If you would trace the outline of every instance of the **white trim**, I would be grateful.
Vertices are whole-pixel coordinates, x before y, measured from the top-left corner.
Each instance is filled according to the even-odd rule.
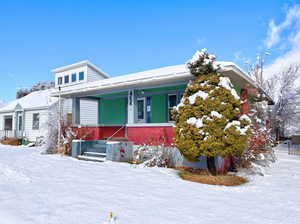
[[[103,77],[108,78],[109,78],[109,75],[108,75],[95,65],[88,61],[89,60],[83,60],[85,61],[81,61],[70,65],[59,67],[50,71],[53,73],[57,73],[62,72],[73,69],[78,67],[85,66],[85,65],[89,66],[95,70],[99,73],[101,73]]]
[[[175,124],[171,123],[137,123],[133,124],[128,124],[125,126],[130,127],[165,127],[163,126],[170,127],[175,127]]]

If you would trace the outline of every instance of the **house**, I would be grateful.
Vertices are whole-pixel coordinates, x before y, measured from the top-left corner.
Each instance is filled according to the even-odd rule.
[[[173,129],[174,125],[171,115],[171,109],[179,103],[188,82],[195,78],[184,65],[175,65],[146,71],[109,78],[107,76],[94,81],[77,83],[73,85],[69,83],[68,78],[65,78],[61,68],[53,70],[56,78],[56,92],[51,96],[58,96],[68,99],[72,99],[72,117],[73,127],[83,135],[88,133],[85,139],[90,140],[119,139],[129,141],[136,145],[149,144],[159,144],[172,145],[175,133]],[[249,111],[249,101],[254,99],[254,93],[260,92],[260,95],[267,100],[272,101],[261,88],[259,88],[249,76],[233,63],[229,62],[220,62],[223,71],[223,75],[229,77],[238,93],[242,99],[241,112],[246,115]],[[72,68],[74,65],[63,67],[65,74],[70,75],[71,73],[68,69]],[[88,106],[89,110],[84,113],[82,109]],[[67,85],[63,85],[62,81],[67,81]],[[82,105],[86,100],[89,104]],[[88,76],[83,78],[89,79]]]
[[[24,138],[30,141],[35,141],[41,137],[46,137],[48,129],[48,125],[49,109],[58,102],[56,98],[50,96],[54,89],[47,89],[49,90],[35,91],[31,93],[26,96],[9,103],[5,106],[0,109],[0,138],[8,137],[13,138]]]

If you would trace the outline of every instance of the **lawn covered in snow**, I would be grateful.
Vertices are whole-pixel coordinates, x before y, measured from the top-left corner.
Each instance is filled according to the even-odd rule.
[[[236,224],[241,223],[262,224],[275,223],[296,224],[300,223],[300,156],[290,156],[284,151],[277,151],[278,161],[267,172],[266,176],[256,176],[248,183],[242,186],[230,187],[212,186],[189,182],[180,179],[174,170],[154,168],[138,168],[133,165],[125,163],[106,162],[102,163],[87,162],[57,155],[44,155],[40,154],[41,149],[37,148],[11,147],[0,145],[0,224],[73,224],[77,223],[92,224],[104,224],[108,214],[111,210],[118,218],[116,224],[181,224],[185,223],[206,224],[225,223]]]

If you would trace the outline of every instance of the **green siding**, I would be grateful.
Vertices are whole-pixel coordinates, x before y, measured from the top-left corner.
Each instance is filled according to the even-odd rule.
[[[156,88],[148,89],[143,90],[143,92],[147,93],[156,92],[162,91],[175,90],[180,90],[180,89],[184,90],[186,87],[185,83],[184,85],[169,86],[165,87]],[[139,93],[142,92],[140,89]]]
[[[165,94],[160,94],[158,95],[153,95],[152,97],[151,104],[152,110],[151,123],[164,123],[168,122],[167,119],[167,95]]]
[[[99,117],[100,124],[122,124],[126,123],[126,98],[119,98],[115,99],[111,99],[107,100],[104,99],[100,100]]]

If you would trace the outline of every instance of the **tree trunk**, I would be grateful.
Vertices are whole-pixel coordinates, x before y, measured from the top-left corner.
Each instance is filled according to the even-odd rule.
[[[207,167],[210,174],[215,176],[217,173],[216,167],[215,164],[215,157],[207,157]]]

